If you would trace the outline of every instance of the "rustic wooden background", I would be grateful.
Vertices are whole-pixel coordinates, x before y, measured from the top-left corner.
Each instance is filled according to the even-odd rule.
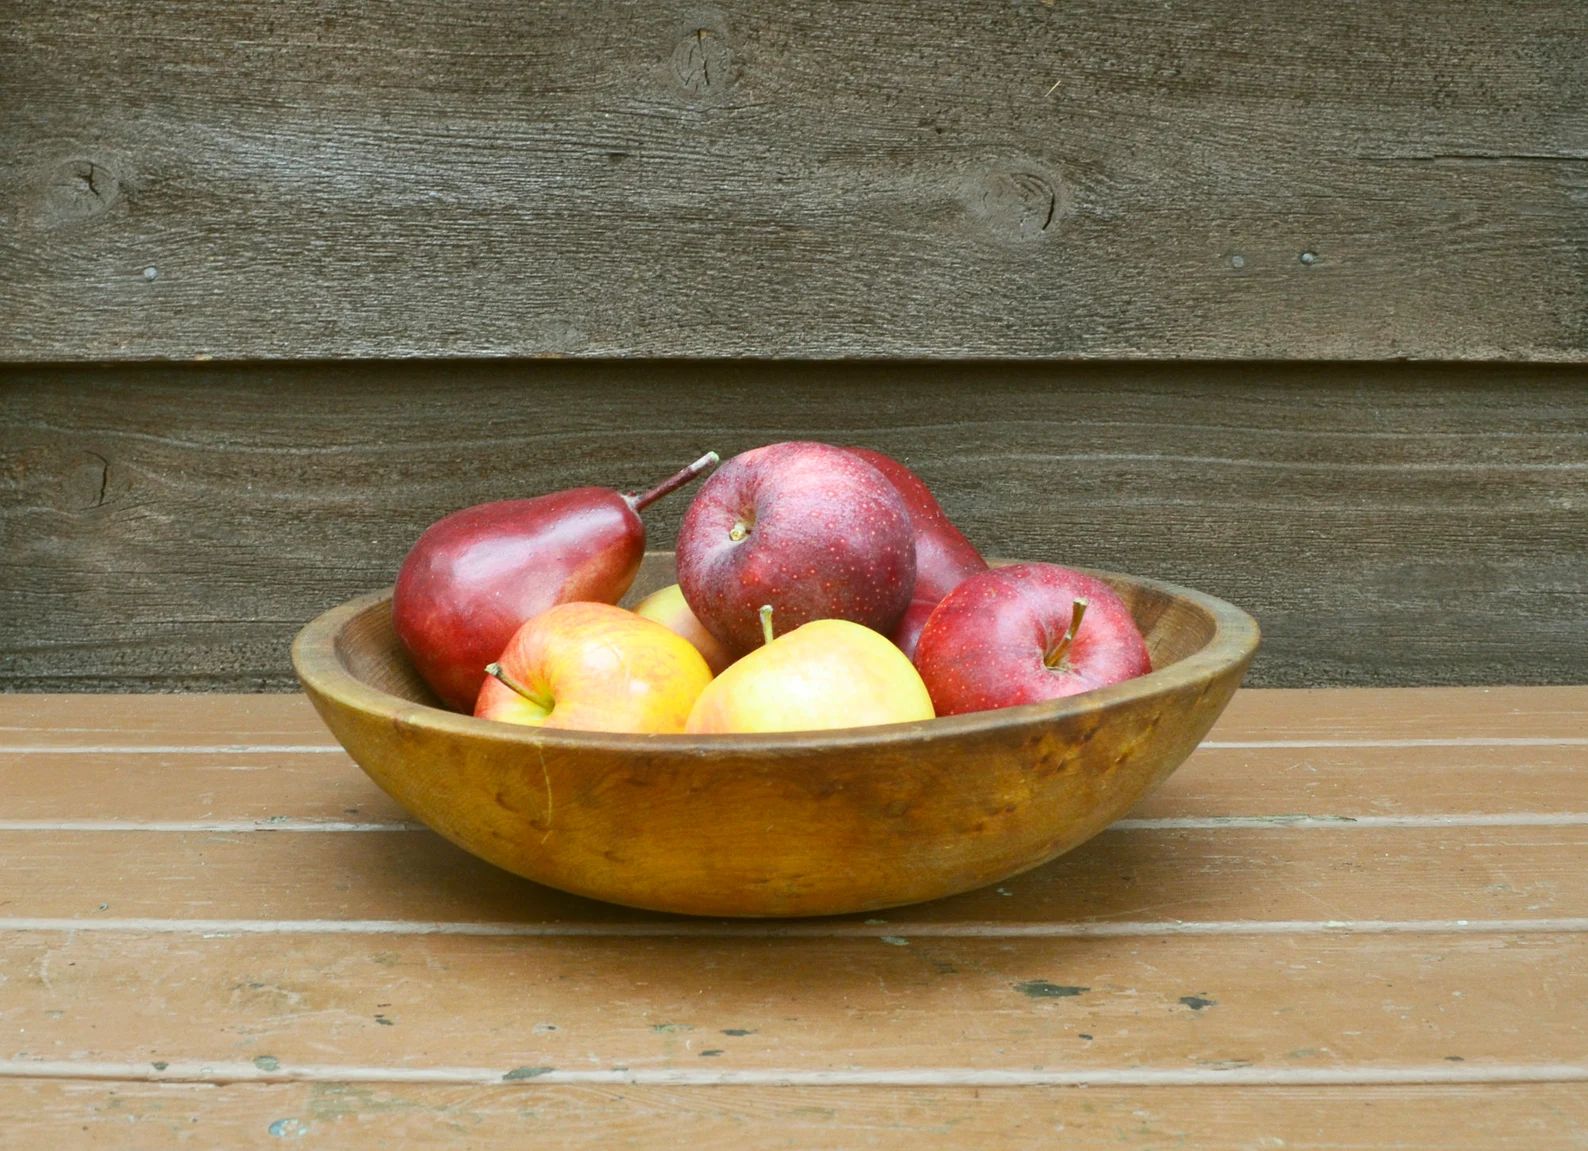
[[[788,436],[867,442],[911,461],[986,551],[1117,567],[1191,583],[1249,607],[1266,627],[1253,684],[1560,682],[1588,680],[1588,7],[1571,0],[1525,3],[1319,5],[872,2],[839,5],[199,2],[19,0],[0,32],[0,689],[289,688],[288,639],[320,607],[388,581],[409,542],[432,518],[465,502],[589,481],[638,486],[709,445],[725,453]],[[654,515],[654,540],[669,544],[682,502]]]
[[[1587,349],[1588,7],[1576,1],[1361,4],[1115,2],[754,4],[232,0],[16,0],[4,25],[0,151],[6,158],[0,353],[25,360],[435,355],[1096,357],[1471,358],[1578,359]]]
[[[617,364],[541,363],[49,369],[16,372],[2,396],[5,452],[0,658],[10,687],[290,687],[289,637],[311,615],[352,595],[389,584],[409,544],[431,520],[463,504],[586,483],[640,488],[711,447],[725,454],[795,436],[874,445],[916,466],[974,541],[991,553],[1104,566],[1192,584],[1248,607],[1265,627],[1265,646],[1250,682],[1262,684],[1540,682],[1588,679],[1585,542],[1588,537],[1588,406],[1574,369],[1476,367],[1148,366],[890,366]],[[648,513],[653,545],[669,547],[688,497],[673,497]]]

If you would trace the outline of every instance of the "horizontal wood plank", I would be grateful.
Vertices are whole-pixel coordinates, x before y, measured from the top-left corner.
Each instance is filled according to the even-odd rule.
[[[1472,750],[1486,746],[1574,747],[1588,740],[1588,684],[1535,687],[1503,687],[1298,690],[1247,688],[1240,689],[1214,727],[1204,748],[1258,752],[1278,748],[1316,753],[1334,750],[1360,751],[1380,746],[1402,751],[1425,746]],[[283,753],[300,747],[334,752],[336,743],[302,694],[219,693],[107,695],[17,692],[0,694],[0,753],[48,748],[90,755],[94,750],[247,754]]]
[[[954,898],[874,914],[864,922],[887,922],[878,935],[957,924],[980,924],[989,934],[1041,925],[1281,924],[1317,920],[1349,930],[1357,921],[1498,922],[1579,920],[1588,929],[1588,885],[1579,880],[1588,851],[1588,818],[1574,826],[1338,828],[1298,831],[1290,827],[1115,828],[1039,869]],[[92,929],[95,921],[178,920],[327,921],[322,930],[357,922],[433,924],[595,925],[653,923],[658,933],[823,931],[823,927],[748,924],[723,928],[704,921],[617,911],[600,902],[563,895],[500,871],[427,832],[372,831],[359,834],[233,834],[214,832],[0,831],[0,928],[30,919],[67,920]],[[843,933],[862,921],[858,916],[833,921]]]
[[[864,1147],[884,1151],[914,1151],[923,1140],[950,1136],[958,1146],[1016,1146],[1058,1140],[1077,1151],[1115,1151],[1124,1141],[1196,1151],[1285,1146],[1381,1147],[1404,1151],[1576,1151],[1588,1126],[1588,1095],[1579,1084],[1547,1084],[1337,1088],[1161,1088],[1151,1092],[1094,1085],[1086,1089],[978,1088],[719,1087],[706,1092],[686,1088],[546,1085],[532,1080],[495,1087],[320,1083],[202,1085],[33,1081],[0,1081],[0,1105],[19,1137],[63,1151],[112,1145],[124,1151],[162,1151],[173,1146],[243,1147],[272,1138],[294,1137],[356,1151],[364,1147],[451,1148],[462,1138],[483,1146],[543,1139],[569,1151],[752,1146],[759,1148]]]
[[[13,1037],[4,1072],[25,1078],[31,1065],[130,1078],[130,1067],[217,1080],[416,1076],[477,1082],[567,1076],[691,1083],[800,1080],[886,1084],[889,1073],[941,1081],[948,1073],[1027,1073],[1185,1083],[1557,1080],[1588,1077],[1580,1036],[1588,1025],[1588,933],[1046,939],[561,938],[385,937],[295,935],[206,937],[68,932],[0,934],[0,1004]]]
[[[1133,820],[1464,821],[1588,817],[1588,785],[1583,781],[1588,745],[1501,746],[1203,748],[1129,814]],[[410,816],[344,756],[298,752],[102,752],[89,754],[8,752],[0,745],[0,775],[5,791],[0,827],[29,823],[43,830],[90,824],[129,827],[212,823],[220,827],[298,830],[340,825],[363,827],[406,823]]]
[[[1532,741],[1579,745],[1588,739],[1588,683],[1546,687],[1502,687],[1465,689],[1413,688],[1386,690],[1345,688],[1326,691],[1240,691],[1233,699],[1209,738],[1226,742],[1291,742],[1316,749],[1335,745],[1462,746],[1491,741],[1497,745],[1522,746]]]
[[[315,613],[392,581],[407,549],[429,523],[461,505],[591,483],[637,488],[712,447],[727,454],[788,437],[871,444],[915,466],[970,538],[989,554],[1107,567],[1198,587],[1253,612],[1265,633],[1249,682],[1259,686],[1588,682],[1588,596],[1582,508],[1588,507],[1588,413],[1579,370],[1383,366],[1375,368],[909,367],[721,366],[520,365],[98,370],[12,370],[0,399],[0,686],[21,690],[290,689],[290,638]],[[678,495],[648,512],[652,546],[670,548],[688,499]]]
[[[553,355],[1574,359],[1588,351],[1581,253],[1588,232],[1583,10],[1571,2],[1454,5],[1434,22],[1411,0],[1311,12],[1308,19],[1238,3],[934,6],[875,0],[821,12],[745,3],[687,6],[474,3],[465,15],[406,0],[378,6],[101,0],[64,6],[33,2],[2,31],[10,81],[0,136],[5,213],[0,214],[0,357],[25,360]]]
[[[978,893],[878,915],[796,923],[725,924],[623,911],[524,884],[471,859],[424,831],[366,830],[399,815],[329,741],[300,697],[0,695],[0,1014],[13,1041],[0,1055],[0,1110],[29,1143],[151,1151],[169,1146],[496,1142],[539,1136],[563,1146],[910,1146],[945,1135],[972,1145],[1059,1141],[1079,1147],[1323,1144],[1391,1148],[1573,1148],[1588,1129],[1588,905],[1585,900],[1584,687],[1241,692],[1205,746],[1127,821],[1053,864]],[[175,816],[337,821],[344,832],[249,832],[158,826],[162,795]]]

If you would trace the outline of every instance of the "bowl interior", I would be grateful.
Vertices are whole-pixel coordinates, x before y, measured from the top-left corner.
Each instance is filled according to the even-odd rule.
[[[1218,629],[1218,621],[1208,605],[1178,594],[1167,586],[1097,571],[1123,597],[1145,638],[1155,672],[1163,670],[1208,647]],[[351,619],[334,639],[337,658],[351,676],[371,688],[409,702],[439,708],[443,706],[415,671],[397,641],[391,622],[390,599],[385,599]],[[632,588],[622,601],[626,607],[675,580],[673,552],[651,552],[646,555]]]

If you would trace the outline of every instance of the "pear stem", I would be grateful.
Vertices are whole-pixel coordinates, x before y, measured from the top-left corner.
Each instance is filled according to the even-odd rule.
[[[504,669],[499,663],[494,662],[486,666],[485,672],[528,701],[541,708],[549,714],[553,710],[555,701],[549,696],[534,691]]]
[[[774,641],[773,618],[773,606],[768,604],[761,607],[758,612],[765,644],[770,644]]]
[[[717,452],[711,451],[643,494],[629,493],[624,497],[636,511],[642,510],[652,503],[690,482],[701,474],[715,467],[721,460]]]
[[[1085,598],[1076,598],[1073,602],[1071,619],[1066,632],[1057,645],[1045,656],[1044,663],[1047,668],[1054,669],[1060,666],[1073,643],[1089,603]]]

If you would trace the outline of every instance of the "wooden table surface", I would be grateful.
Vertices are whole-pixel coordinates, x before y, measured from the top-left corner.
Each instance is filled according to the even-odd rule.
[[[1241,692],[1201,750],[1129,818],[1063,859],[991,889],[875,916],[813,921],[729,922],[667,918],[564,896],[495,871],[414,825],[341,754],[301,696],[0,695],[0,1146],[24,1148],[499,1146],[535,1136],[560,1147],[874,1147],[1048,1145],[1072,1148],[1588,1147],[1588,687]]]

